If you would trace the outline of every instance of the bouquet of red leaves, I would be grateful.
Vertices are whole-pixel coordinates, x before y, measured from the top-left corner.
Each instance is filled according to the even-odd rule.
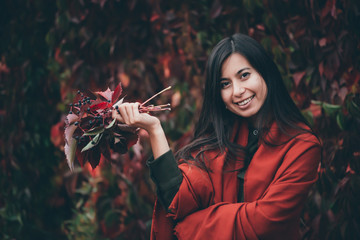
[[[137,142],[138,138],[137,129],[133,127],[118,122],[112,118],[112,111],[116,109],[123,102],[124,98],[119,99],[123,92],[120,83],[113,92],[109,88],[103,92],[95,92],[88,95],[78,91],[76,96],[72,104],[70,104],[70,110],[65,121],[65,153],[70,170],[74,170],[74,161],[76,157],[82,167],[88,161],[93,169],[99,164],[101,154],[107,159],[111,159],[111,150],[123,154],[127,152],[129,148]],[[144,106],[153,98],[172,87],[168,87],[150,98],[140,105],[139,112],[147,112],[170,110],[170,104],[160,105],[156,106],[152,105]]]

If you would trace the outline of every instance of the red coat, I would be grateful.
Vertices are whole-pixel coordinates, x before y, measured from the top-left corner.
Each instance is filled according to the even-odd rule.
[[[155,204],[151,235],[151,239],[156,240],[176,239],[173,234],[180,240],[203,240],[222,239],[226,240],[241,239],[299,239],[299,221],[301,212],[311,187],[317,179],[317,170],[320,159],[320,144],[316,137],[310,134],[302,134],[282,146],[272,147],[265,144],[260,144],[247,169],[244,180],[244,202],[237,203],[239,184],[236,171],[225,171],[242,168],[242,161],[224,163],[224,153],[209,163],[209,167],[212,171],[205,171],[185,163],[178,165],[183,174],[183,181],[177,194],[169,207],[172,213],[166,213],[158,203]],[[248,136],[247,124],[243,123],[239,129],[241,133],[236,142],[246,147]],[[277,128],[275,123],[267,136],[280,141],[287,139]],[[216,151],[206,153],[207,158],[216,157]]]

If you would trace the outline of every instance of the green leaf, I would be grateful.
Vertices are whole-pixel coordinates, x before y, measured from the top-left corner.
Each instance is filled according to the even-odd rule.
[[[249,13],[253,14],[255,9],[259,7],[262,8],[263,5],[261,1],[257,0],[244,0],[243,3],[244,6]]]
[[[105,128],[103,127],[96,127],[94,128],[93,128],[87,131],[82,135],[85,136],[91,136],[96,135],[100,133],[104,132]]]
[[[314,119],[312,112],[310,111],[302,111],[302,114],[312,127],[314,125],[314,121],[313,117]]]
[[[80,151],[83,152],[92,148],[98,144],[101,139],[103,135],[102,133],[99,133]]]
[[[331,104],[325,102],[313,100],[311,102],[314,104],[321,106],[324,110],[327,115],[332,116],[336,114],[341,108],[341,105],[337,105]]]
[[[344,116],[342,112],[340,111],[336,116],[336,121],[338,125],[341,130],[344,130],[345,123],[344,120]]]
[[[324,103],[322,101],[312,100],[311,99],[311,103],[318,105],[322,106],[321,105]]]
[[[116,119],[112,119],[114,120],[105,128],[108,129],[109,129],[114,126],[114,125],[116,121]]]
[[[360,118],[360,108],[355,102],[353,98],[350,102],[349,107],[349,112],[353,115],[358,118]]]
[[[327,103],[323,103],[323,105],[322,106],[325,111],[325,113],[326,113],[330,116],[332,116],[336,114],[341,108],[341,106],[340,105],[336,105]]]
[[[80,193],[79,194],[87,196],[91,194],[92,188],[93,187],[89,184],[84,184],[82,187],[76,190],[76,193]]]
[[[118,214],[117,213],[112,210],[114,209],[111,209],[107,211],[106,212],[104,216],[104,218],[106,226],[112,226],[119,218]]]
[[[47,44],[52,47],[54,46],[56,39],[55,34],[53,29],[51,30],[47,33],[47,34],[45,38]]]
[[[78,209],[83,205],[84,201],[84,199],[80,199],[76,204],[76,209]]]

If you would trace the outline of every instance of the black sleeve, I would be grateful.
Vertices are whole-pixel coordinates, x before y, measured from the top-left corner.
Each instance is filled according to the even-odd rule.
[[[179,188],[183,178],[181,173],[175,160],[173,152],[170,150],[156,159],[152,157],[147,161],[147,165],[150,170],[150,175],[152,179],[157,187],[157,194],[158,198],[166,210],[171,203]]]

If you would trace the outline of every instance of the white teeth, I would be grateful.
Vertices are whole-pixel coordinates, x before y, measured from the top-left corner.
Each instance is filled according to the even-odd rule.
[[[253,95],[253,96],[243,101],[238,103],[239,106],[242,106],[246,104],[251,101],[254,97],[256,95]]]

